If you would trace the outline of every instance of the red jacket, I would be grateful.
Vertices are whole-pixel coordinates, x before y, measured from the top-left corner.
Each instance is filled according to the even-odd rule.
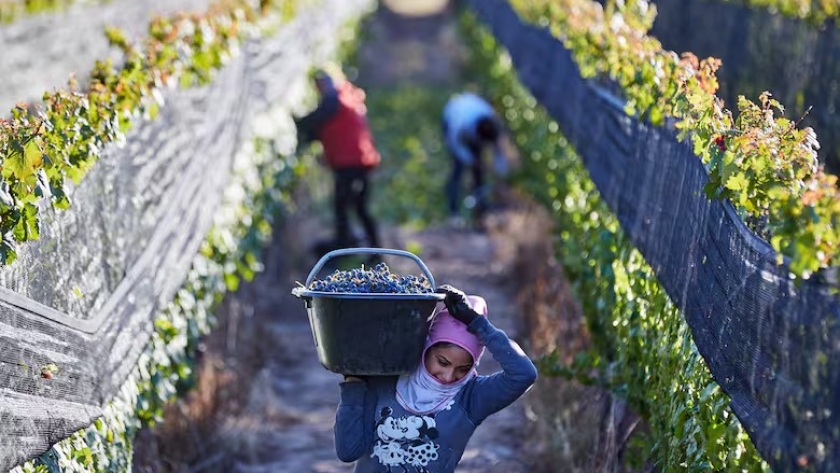
[[[373,168],[380,163],[380,156],[375,146],[366,118],[365,93],[348,81],[344,81],[337,86],[339,103],[337,111],[329,119],[318,131],[318,138],[324,149],[324,154],[328,165],[334,169],[340,169],[356,167]]]

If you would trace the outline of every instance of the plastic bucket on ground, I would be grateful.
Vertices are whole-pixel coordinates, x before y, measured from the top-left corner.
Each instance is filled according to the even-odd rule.
[[[435,288],[434,278],[420,259],[414,254],[399,250],[372,248],[352,248],[333,251],[323,256],[310,273],[304,288],[296,288],[292,293],[304,301],[320,363],[328,370],[340,374],[365,375],[396,375],[408,373],[414,370],[420,361],[428,331],[436,313],[437,303],[443,300],[443,294],[406,294],[342,293],[312,291],[307,289],[325,263],[333,257],[352,254],[388,254],[408,257],[416,262]]]

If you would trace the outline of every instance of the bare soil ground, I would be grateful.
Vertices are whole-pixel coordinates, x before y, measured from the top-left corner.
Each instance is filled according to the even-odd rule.
[[[290,293],[297,281],[303,281],[316,261],[305,252],[320,224],[303,204],[277,228],[276,236],[266,252],[266,269],[255,280],[228,297],[220,313],[223,325],[207,338],[200,366],[199,387],[186,398],[168,407],[165,422],[156,429],[144,431],[137,445],[136,471],[143,473],[184,472],[352,472],[352,467],[335,459],[333,429],[340,376],[324,369],[318,361],[305,309]],[[439,284],[447,283],[487,298],[492,322],[518,341],[533,359],[558,348],[567,358],[587,344],[580,313],[559,265],[553,258],[550,218],[527,200],[514,199],[506,208],[488,215],[486,231],[454,230],[441,225],[418,231],[391,227],[383,229],[384,247],[421,249],[420,256]],[[535,387],[510,407],[489,418],[475,431],[457,471],[470,473],[565,472],[621,471],[616,462],[622,441],[617,424],[628,417],[622,406],[603,392],[560,379],[540,378]],[[390,267],[399,274],[420,274],[415,264],[406,258],[385,257]],[[500,369],[488,353],[479,368],[483,374]]]
[[[332,433],[340,377],[319,365],[304,305],[289,293],[297,281],[303,281],[315,261],[306,255],[307,235],[316,222],[296,215],[285,222],[267,251],[265,271],[226,300],[222,315],[224,322],[207,340],[201,365],[199,387],[185,399],[169,406],[164,423],[153,431],[144,431],[138,444],[136,467],[139,472],[176,472],[221,471],[246,472],[349,472],[352,467],[336,460]],[[449,283],[468,292],[485,295],[493,323],[527,346],[527,338],[522,335],[522,311],[517,305],[518,236],[530,232],[526,218],[514,209],[490,215],[487,233],[435,227],[417,233],[390,227],[383,230],[385,247],[404,248],[409,243],[423,249],[420,256],[439,283]],[[458,472],[533,472],[528,439],[533,428],[526,412],[528,393],[516,403],[485,421],[472,438]],[[420,274],[413,262],[405,258],[385,257],[390,267],[401,274]],[[499,369],[498,364],[487,354],[479,368],[485,374]]]
[[[266,270],[227,299],[219,314],[221,325],[206,341],[198,388],[186,398],[169,407],[163,425],[143,432],[137,442],[136,469],[139,473],[188,472],[312,472],[324,473],[352,471],[352,466],[339,462],[334,453],[333,428],[340,376],[324,369],[318,361],[305,309],[290,293],[296,282],[304,280],[315,261],[305,250],[323,232],[322,223],[313,217],[302,191],[296,213],[283,221],[265,255]],[[580,309],[573,299],[560,264],[553,259],[551,218],[525,198],[506,196],[507,207],[489,214],[486,231],[453,230],[441,225],[417,231],[396,227],[382,227],[383,247],[420,249],[419,255],[432,272],[438,284],[447,283],[487,298],[491,321],[516,339],[534,359],[556,348],[567,357],[587,344]],[[610,396],[563,380],[540,378],[536,386],[512,406],[485,420],[472,438],[457,471],[471,473],[564,472],[615,471],[615,447],[621,441],[604,435],[616,421],[605,415],[616,408]],[[445,11],[434,19],[415,22],[386,13],[382,23],[372,23],[368,34],[377,41],[360,50],[360,81],[373,87],[406,80],[438,83],[452,80],[459,54],[452,17]],[[390,257],[385,260],[399,274],[419,273],[411,260]],[[484,374],[500,368],[488,353],[479,368]],[[425,46],[415,38],[431,32],[436,40]]]

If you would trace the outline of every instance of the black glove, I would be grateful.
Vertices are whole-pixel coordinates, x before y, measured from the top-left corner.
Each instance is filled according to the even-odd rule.
[[[480,315],[472,309],[465,293],[449,285],[441,285],[434,292],[445,294],[444,303],[450,314],[457,320],[468,326]]]

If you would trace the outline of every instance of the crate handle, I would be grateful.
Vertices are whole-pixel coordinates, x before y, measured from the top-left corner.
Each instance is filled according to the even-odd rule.
[[[308,288],[320,270],[326,263],[330,259],[334,257],[352,254],[385,254],[397,256],[403,256],[414,260],[431,284],[432,288],[436,288],[434,278],[425,264],[414,254],[408,251],[384,248],[371,248],[361,247],[359,248],[349,248],[334,250],[326,254],[318,261],[309,274],[307,278],[305,287]]]

